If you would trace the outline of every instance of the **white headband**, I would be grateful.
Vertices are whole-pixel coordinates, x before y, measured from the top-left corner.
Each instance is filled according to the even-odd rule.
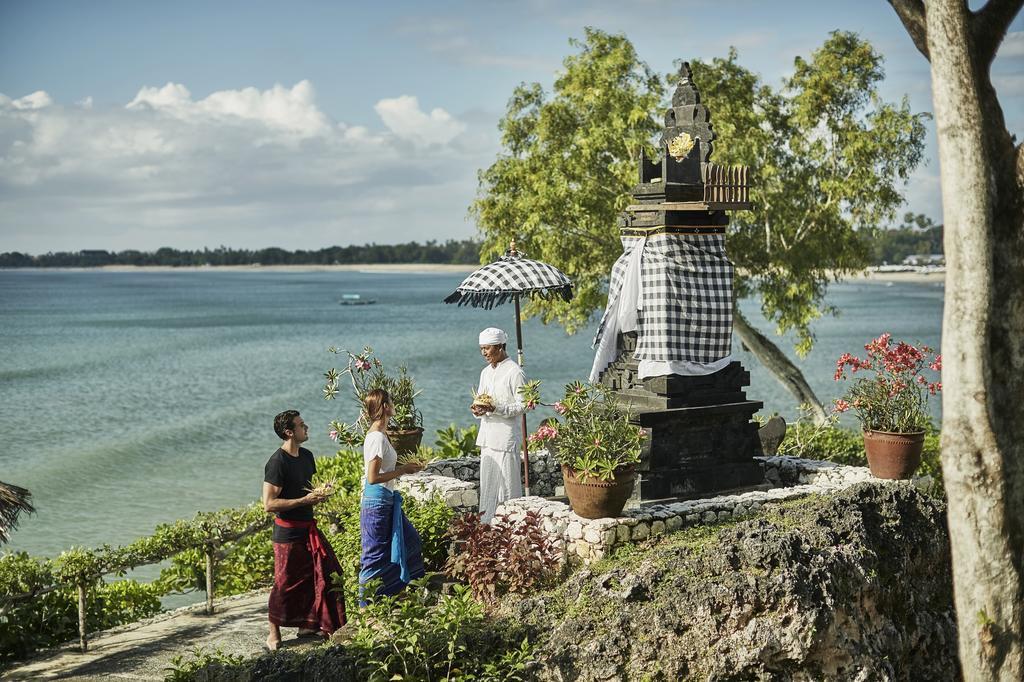
[[[507,335],[503,330],[492,327],[484,330],[479,334],[479,345],[498,345],[507,343]]]

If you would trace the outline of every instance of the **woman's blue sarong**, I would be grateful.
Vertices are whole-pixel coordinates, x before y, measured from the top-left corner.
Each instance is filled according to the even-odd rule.
[[[402,512],[402,496],[381,484],[368,484],[364,486],[361,502],[360,517],[362,550],[359,575],[360,593],[360,606],[365,606],[367,601],[364,597],[364,584],[373,579],[381,581],[375,595],[393,595],[399,593],[410,581],[425,576],[420,535]]]

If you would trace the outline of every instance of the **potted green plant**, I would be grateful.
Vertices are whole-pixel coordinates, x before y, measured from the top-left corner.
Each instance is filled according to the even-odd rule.
[[[850,374],[865,373],[855,379],[846,394],[834,402],[837,413],[854,409],[862,427],[866,454],[871,473],[878,478],[909,479],[920,464],[925,432],[931,423],[927,407],[929,397],[941,391],[942,385],[938,378],[934,381],[924,374],[926,369],[937,374],[941,371],[941,356],[928,346],[915,346],[902,341],[893,342],[888,332],[864,345],[868,355],[863,360],[846,352],[838,359],[834,378],[837,382],[846,379],[848,368]]]
[[[342,370],[332,368],[325,373],[326,383],[322,392],[326,400],[334,399],[339,391],[339,383],[343,374],[349,376],[354,398],[359,406],[359,415],[355,422],[350,424],[335,420],[331,422],[331,439],[351,447],[360,446],[370,425],[363,409],[364,398],[373,389],[385,389],[391,397],[395,411],[388,423],[388,436],[399,455],[414,453],[421,443],[423,431],[422,415],[415,405],[415,398],[420,394],[404,366],[399,367],[395,376],[386,371],[382,362],[373,355],[373,349],[367,345],[358,355],[345,349],[329,348],[330,353],[348,355],[346,367]]]
[[[610,390],[602,385],[575,382],[566,386],[564,398],[552,405],[561,418],[559,422],[543,424],[531,438],[534,443],[549,444],[562,469],[564,486],[572,508],[577,515],[586,518],[618,517],[633,490],[635,477],[635,467],[640,461],[641,444],[645,436],[644,430],[630,421],[631,414],[619,404]],[[526,402],[540,403],[536,396],[524,393]]]

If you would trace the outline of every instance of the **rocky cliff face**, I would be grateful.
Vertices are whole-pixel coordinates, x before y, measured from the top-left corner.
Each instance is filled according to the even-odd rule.
[[[494,619],[468,634],[467,650],[494,661],[529,635],[535,659],[526,672],[528,678],[543,680],[953,680],[959,678],[949,550],[944,504],[905,484],[862,483],[835,495],[765,506],[758,516],[717,526],[699,526],[671,534],[650,545],[627,546],[617,555],[574,573],[558,588],[526,598],[508,596]],[[354,680],[365,678],[354,652],[345,647],[328,647],[305,653],[268,655],[236,665],[211,664],[190,676],[197,680]]]
[[[641,548],[578,572],[551,594],[508,602],[502,608],[510,625],[526,626],[536,638],[538,662],[533,673],[543,680],[694,679],[731,680],[942,680],[959,678],[949,550],[943,503],[923,495],[907,484],[860,484],[832,498],[816,498],[770,508],[760,517],[717,528],[682,531],[649,548]]]

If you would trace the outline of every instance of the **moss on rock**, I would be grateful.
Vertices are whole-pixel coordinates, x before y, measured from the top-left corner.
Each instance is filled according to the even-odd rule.
[[[556,591],[503,604],[503,616],[511,623],[526,624],[534,633],[538,663],[533,672],[540,679],[610,680],[615,679],[793,679],[956,679],[958,672],[950,564],[943,503],[920,493],[909,485],[865,483],[835,495],[770,506],[758,518],[677,533],[643,551],[632,551],[575,573]]]

